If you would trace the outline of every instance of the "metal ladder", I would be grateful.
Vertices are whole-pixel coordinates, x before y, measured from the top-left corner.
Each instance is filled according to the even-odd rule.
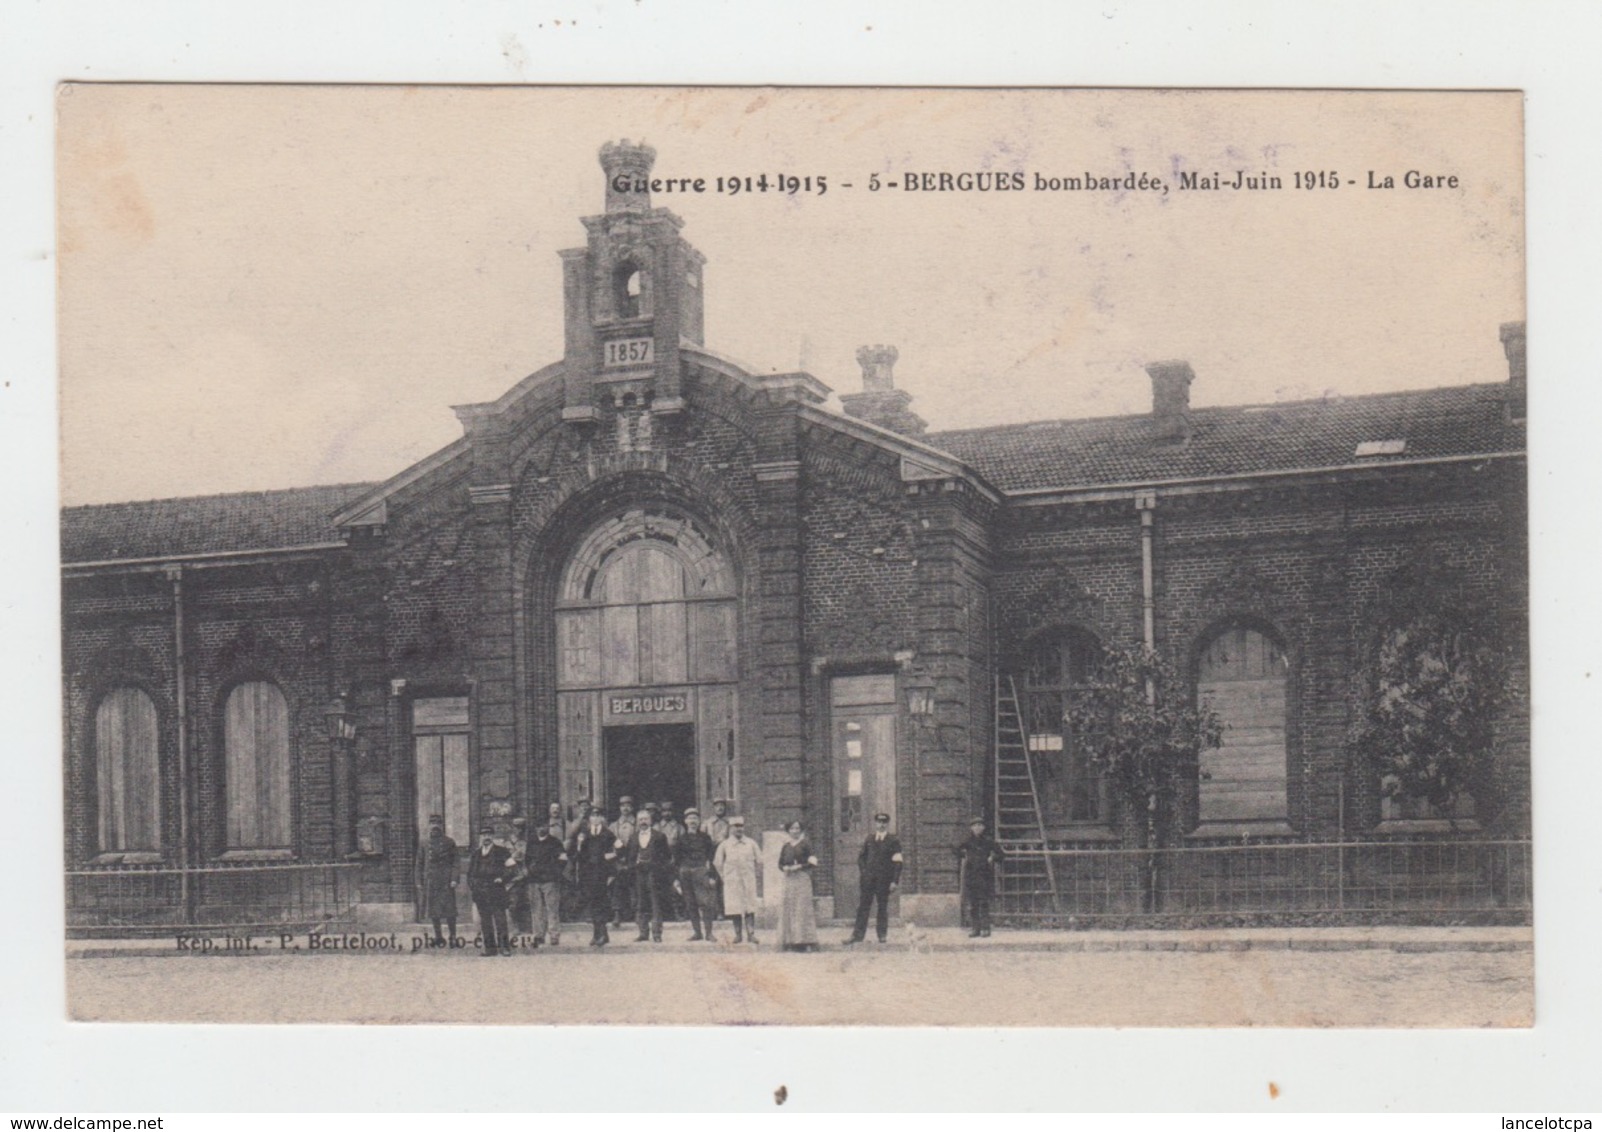
[[[995,685],[995,741],[996,763],[995,796],[997,839],[1003,843],[1026,847],[1038,841],[1050,895],[1052,914],[1060,915],[1062,908],[1055,867],[1050,854],[1045,824],[1014,679],[1008,675],[997,675]]]

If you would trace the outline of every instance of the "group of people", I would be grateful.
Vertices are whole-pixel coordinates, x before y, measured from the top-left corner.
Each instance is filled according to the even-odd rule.
[[[592,926],[592,948],[610,944],[610,929],[632,920],[638,929],[637,942],[661,942],[664,919],[688,920],[692,941],[715,941],[714,924],[730,920],[735,943],[758,944],[755,919],[760,904],[761,847],[746,834],[744,817],[727,815],[727,803],[719,800],[704,828],[699,810],[689,807],[679,822],[670,803],[650,803],[638,811],[626,795],[613,822],[586,800],[570,821],[556,802],[531,834],[524,818],[511,818],[509,837],[502,839],[493,825],[485,823],[467,860],[466,881],[480,921],[484,956],[513,955],[513,926],[528,947],[559,944],[563,909],[582,910]],[[781,950],[816,951],[819,946],[812,874],[820,863],[800,821],[791,821],[777,860],[783,884],[778,931]],[[849,945],[864,942],[871,913],[880,943],[888,939],[889,897],[900,887],[904,853],[886,813],[879,813],[858,857],[860,897]],[[459,847],[445,834],[443,816],[435,814],[418,855],[417,875],[422,917],[431,923],[436,947],[456,944]],[[962,888],[970,912],[971,936],[988,936],[995,871],[1006,855],[975,816],[969,838],[956,848]]]
[[[704,829],[698,809],[687,809],[680,823],[670,803],[650,803],[637,812],[632,798],[624,796],[615,821],[585,800],[570,821],[559,803],[552,803],[546,821],[530,832],[526,818],[511,818],[510,837],[502,838],[493,824],[484,824],[466,863],[467,888],[479,916],[484,956],[513,954],[513,926],[529,948],[559,944],[563,911],[582,912],[592,925],[591,947],[610,944],[610,928],[634,919],[640,941],[661,942],[664,919],[688,919],[693,940],[715,941],[714,926],[719,920],[732,920],[735,943],[757,943],[755,919],[759,904],[760,847],[746,835],[744,817],[728,815],[726,801],[718,800]],[[432,924],[434,945],[445,946],[456,941],[459,848],[444,832],[443,816],[431,814],[428,833],[418,854],[418,886],[422,916]]]

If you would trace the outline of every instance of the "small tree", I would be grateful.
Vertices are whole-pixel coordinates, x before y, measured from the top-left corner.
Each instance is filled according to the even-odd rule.
[[[1149,862],[1151,893],[1155,900],[1156,855],[1164,808],[1170,809],[1180,786],[1196,775],[1200,751],[1220,746],[1222,726],[1217,714],[1205,706],[1196,706],[1163,657],[1148,647],[1107,646],[1089,683],[1070,705],[1065,717],[1077,744],[1107,779],[1110,789],[1135,814],[1145,814],[1142,831],[1145,847],[1153,851]]]
[[[1369,648],[1358,721],[1352,736],[1353,751],[1378,772],[1384,795],[1426,802],[1434,812],[1452,820],[1466,797],[1488,812],[1495,807],[1493,751],[1494,726],[1507,675],[1507,656],[1492,618],[1441,586],[1412,592],[1403,608],[1391,611]]]

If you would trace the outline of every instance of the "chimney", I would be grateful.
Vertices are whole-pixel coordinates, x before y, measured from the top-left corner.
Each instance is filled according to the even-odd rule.
[[[1189,388],[1196,375],[1187,361],[1162,361],[1149,364],[1145,367],[1152,381],[1154,437],[1162,442],[1181,443],[1191,436],[1193,427],[1189,404]]]
[[[1524,321],[1504,323],[1500,327],[1500,336],[1508,363],[1510,383],[1523,387],[1526,382],[1526,327]]]
[[[1507,415],[1509,420],[1521,420],[1525,419],[1527,382],[1526,357],[1526,327],[1523,321],[1505,323],[1500,326],[1500,335],[1509,368],[1509,382],[1507,394]]]
[[[646,211],[650,209],[649,179],[656,155],[655,149],[644,143],[635,144],[625,138],[616,143],[608,142],[600,149],[599,158],[606,177],[605,212],[610,213],[624,211]]]
[[[898,352],[895,346],[875,345],[859,347],[856,355],[863,373],[863,392],[841,396],[842,405],[847,415],[907,436],[920,436],[926,431],[926,422],[910,410],[912,395],[894,388],[893,368],[898,358]]]

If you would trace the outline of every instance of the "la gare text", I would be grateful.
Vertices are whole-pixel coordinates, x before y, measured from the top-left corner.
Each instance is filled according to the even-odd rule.
[[[1039,173],[980,171],[976,172],[910,172],[899,175],[872,173],[860,182],[835,180],[840,189],[866,188],[870,192],[897,191],[910,194],[966,192],[1129,192],[1167,194],[1171,186],[1167,176],[1144,171],[1100,175],[1090,171],[1057,177]],[[1367,169],[1362,177],[1344,177],[1339,170],[1301,170],[1284,173],[1235,171],[1225,172],[1179,171],[1174,187],[1181,191],[1218,191],[1337,190],[1344,186],[1380,190],[1454,190],[1462,187],[1458,173],[1410,169],[1400,174]],[[612,188],[617,193],[696,194],[826,194],[831,181],[826,175],[763,174],[740,176],[661,178],[634,178],[621,175],[613,179]]]

